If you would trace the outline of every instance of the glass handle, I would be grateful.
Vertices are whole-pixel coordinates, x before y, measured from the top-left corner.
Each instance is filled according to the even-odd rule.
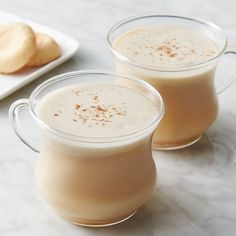
[[[216,89],[217,94],[219,94],[223,92],[233,84],[236,80],[236,70],[234,70],[228,77],[227,79],[226,79],[217,86]],[[229,46],[225,53],[224,54],[224,55],[233,54],[235,57],[236,55],[236,46]]]
[[[38,146],[31,141],[32,139],[25,134],[26,133],[20,118],[20,112],[24,109],[29,109],[29,100],[27,99],[22,99],[15,101],[11,106],[9,110],[9,118],[14,131],[24,144],[28,146],[29,148],[38,153],[40,152]]]

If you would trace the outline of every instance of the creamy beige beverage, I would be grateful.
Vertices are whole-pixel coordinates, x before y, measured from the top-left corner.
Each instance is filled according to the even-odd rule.
[[[186,68],[195,65],[208,61],[218,55],[219,51],[215,44],[206,36],[195,31],[183,27],[165,26],[167,27],[145,28],[137,28],[122,34],[113,43],[114,49],[121,55],[129,60],[129,62],[122,62],[117,59],[117,71],[144,79],[156,88],[163,97],[165,105],[165,115],[157,129],[154,136],[153,143],[154,147],[165,148],[173,148],[187,145],[197,140],[215,119],[218,111],[218,104],[214,86],[214,80],[215,65],[209,65],[193,70],[186,70]]]
[[[56,91],[49,94],[37,105],[37,112],[40,119],[42,120],[52,128],[69,134],[87,137],[113,137],[125,135],[132,133],[144,128],[154,119],[157,109],[146,97],[128,88],[121,86],[109,84],[86,84],[84,85],[74,86],[56,90]]]
[[[146,28],[136,29],[126,33],[121,36],[114,42],[114,46],[118,51],[120,53],[139,65],[146,66],[172,68],[176,68],[194,65],[209,60],[218,54],[218,50],[215,44],[205,36],[191,30],[185,28],[171,27],[165,27],[161,28]]]
[[[44,196],[60,215],[72,222],[79,224],[96,225],[114,223],[127,217],[136,211],[148,198],[152,192],[155,185],[156,175],[155,165],[152,158],[150,144],[153,131],[148,131],[136,137],[130,137],[119,142],[112,139],[129,135],[145,128],[152,123],[158,113],[159,107],[155,106],[150,100],[141,94],[123,86],[112,84],[94,84],[86,83],[58,89],[48,94],[39,102],[36,108],[37,116],[50,127],[61,132],[82,137],[81,139],[88,137],[89,141],[77,141],[52,137],[44,133],[37,169],[38,186]],[[110,141],[105,141],[109,137]]]

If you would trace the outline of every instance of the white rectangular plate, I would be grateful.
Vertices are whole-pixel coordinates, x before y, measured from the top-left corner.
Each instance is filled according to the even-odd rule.
[[[32,27],[34,31],[45,33],[49,35],[55,39],[61,48],[61,56],[57,59],[46,65],[39,67],[23,69],[22,71],[17,72],[13,74],[0,74],[0,100],[1,100],[12,93],[18,90],[27,84],[61,64],[73,56],[79,47],[79,43],[74,39],[62,33],[39,24],[22,18],[18,16],[2,11],[0,11],[0,25],[6,24],[12,22],[22,22],[26,23]]]

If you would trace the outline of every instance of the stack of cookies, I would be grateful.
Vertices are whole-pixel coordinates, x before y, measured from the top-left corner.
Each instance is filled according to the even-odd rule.
[[[32,28],[28,25],[24,23],[11,23],[0,27],[0,73],[13,73],[25,67],[36,67],[44,65],[56,59],[61,56],[61,51],[59,46],[54,39],[47,35],[42,33],[34,32]]]

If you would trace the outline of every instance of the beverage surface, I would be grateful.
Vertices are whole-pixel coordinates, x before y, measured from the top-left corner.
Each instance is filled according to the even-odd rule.
[[[130,134],[144,128],[154,120],[159,108],[154,105],[150,100],[141,94],[130,89],[122,86],[111,84],[95,84],[87,83],[74,86],[65,87],[51,92],[39,101],[36,108],[36,113],[39,118],[50,127],[59,131],[75,135],[87,137],[113,137]]]
[[[168,26],[170,27],[142,28],[134,29],[123,34],[113,42],[113,46],[118,52],[133,62],[141,66],[162,67],[170,67],[175,68],[189,66],[201,63],[209,60],[215,57],[219,52],[217,46],[207,37],[195,31],[182,27],[178,27]]]

